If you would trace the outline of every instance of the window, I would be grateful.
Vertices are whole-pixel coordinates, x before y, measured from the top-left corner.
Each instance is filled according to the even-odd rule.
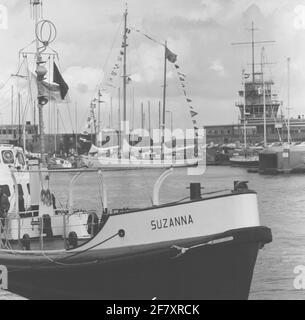
[[[24,194],[23,189],[21,184],[18,184],[18,192],[19,196],[23,196]],[[15,186],[14,187],[15,189]]]
[[[9,198],[11,195],[10,190],[8,185],[0,185],[1,188],[4,194],[5,193]]]
[[[17,155],[17,157],[19,164],[23,166],[24,164],[25,166],[25,162],[24,157],[22,153],[18,152]]]

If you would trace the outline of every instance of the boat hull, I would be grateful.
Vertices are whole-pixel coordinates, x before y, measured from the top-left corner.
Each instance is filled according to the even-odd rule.
[[[198,167],[198,159],[194,159],[186,161],[182,160],[178,160],[174,161],[170,160],[163,161],[159,160],[151,161],[153,160],[139,160],[117,159],[93,157],[87,157],[83,156],[81,162],[81,166],[91,168],[96,168],[106,170],[116,171],[125,170],[133,170],[156,169],[167,169],[172,167],[175,168],[179,168]]]
[[[129,250],[98,262],[61,265],[49,264],[33,268],[9,269],[9,290],[31,299],[87,299],[118,300],[125,299],[150,300],[155,297],[161,299],[248,299],[252,277],[258,251],[266,243],[271,242],[271,230],[265,227],[253,227],[229,231],[221,234],[189,240],[176,241],[164,244],[158,248],[143,247],[141,251],[131,255],[125,253]],[[184,252],[181,248],[191,248]]]

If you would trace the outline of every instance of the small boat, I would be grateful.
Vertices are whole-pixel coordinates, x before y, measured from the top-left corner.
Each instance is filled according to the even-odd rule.
[[[72,167],[72,163],[69,161],[61,158],[53,157],[49,159],[48,164],[48,169],[52,170],[52,169],[56,170],[57,169],[71,169]]]
[[[259,163],[259,156],[257,155],[249,155],[243,154],[245,155],[236,154],[231,157],[230,158],[230,163],[232,166],[249,167],[258,167]]]

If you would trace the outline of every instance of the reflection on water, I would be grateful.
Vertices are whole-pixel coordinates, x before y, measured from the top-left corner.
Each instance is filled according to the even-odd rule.
[[[250,296],[250,299],[304,299],[305,291],[293,289],[293,281],[296,276],[293,272],[295,266],[305,264],[305,175],[265,176],[249,173],[244,169],[225,167],[209,167],[207,171],[203,176],[195,177],[186,176],[186,169],[177,169],[166,181],[161,190],[161,203],[181,199],[187,196],[190,192],[186,188],[190,182],[200,182],[207,192],[219,189],[233,188],[233,180],[244,180],[249,181],[249,187],[258,192],[261,221],[261,224],[272,228],[273,242],[260,251],[254,274]],[[105,173],[105,179],[108,191],[108,208],[124,208],[140,207],[151,204],[153,186],[161,171],[157,170],[110,172]],[[102,206],[100,198],[102,188],[96,174],[89,173],[82,176],[74,187],[75,207],[100,211]],[[50,180],[56,185],[56,196],[62,206],[66,206],[68,191],[70,174],[61,174]]]

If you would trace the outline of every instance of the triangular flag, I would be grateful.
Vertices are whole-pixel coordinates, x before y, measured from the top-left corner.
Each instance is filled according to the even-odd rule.
[[[175,64],[175,68],[178,69],[180,68],[179,65]]]
[[[192,100],[188,98],[187,97],[187,102],[192,102]]]
[[[194,111],[189,111],[191,112],[191,116],[194,117],[197,115],[198,115],[198,113]]]

